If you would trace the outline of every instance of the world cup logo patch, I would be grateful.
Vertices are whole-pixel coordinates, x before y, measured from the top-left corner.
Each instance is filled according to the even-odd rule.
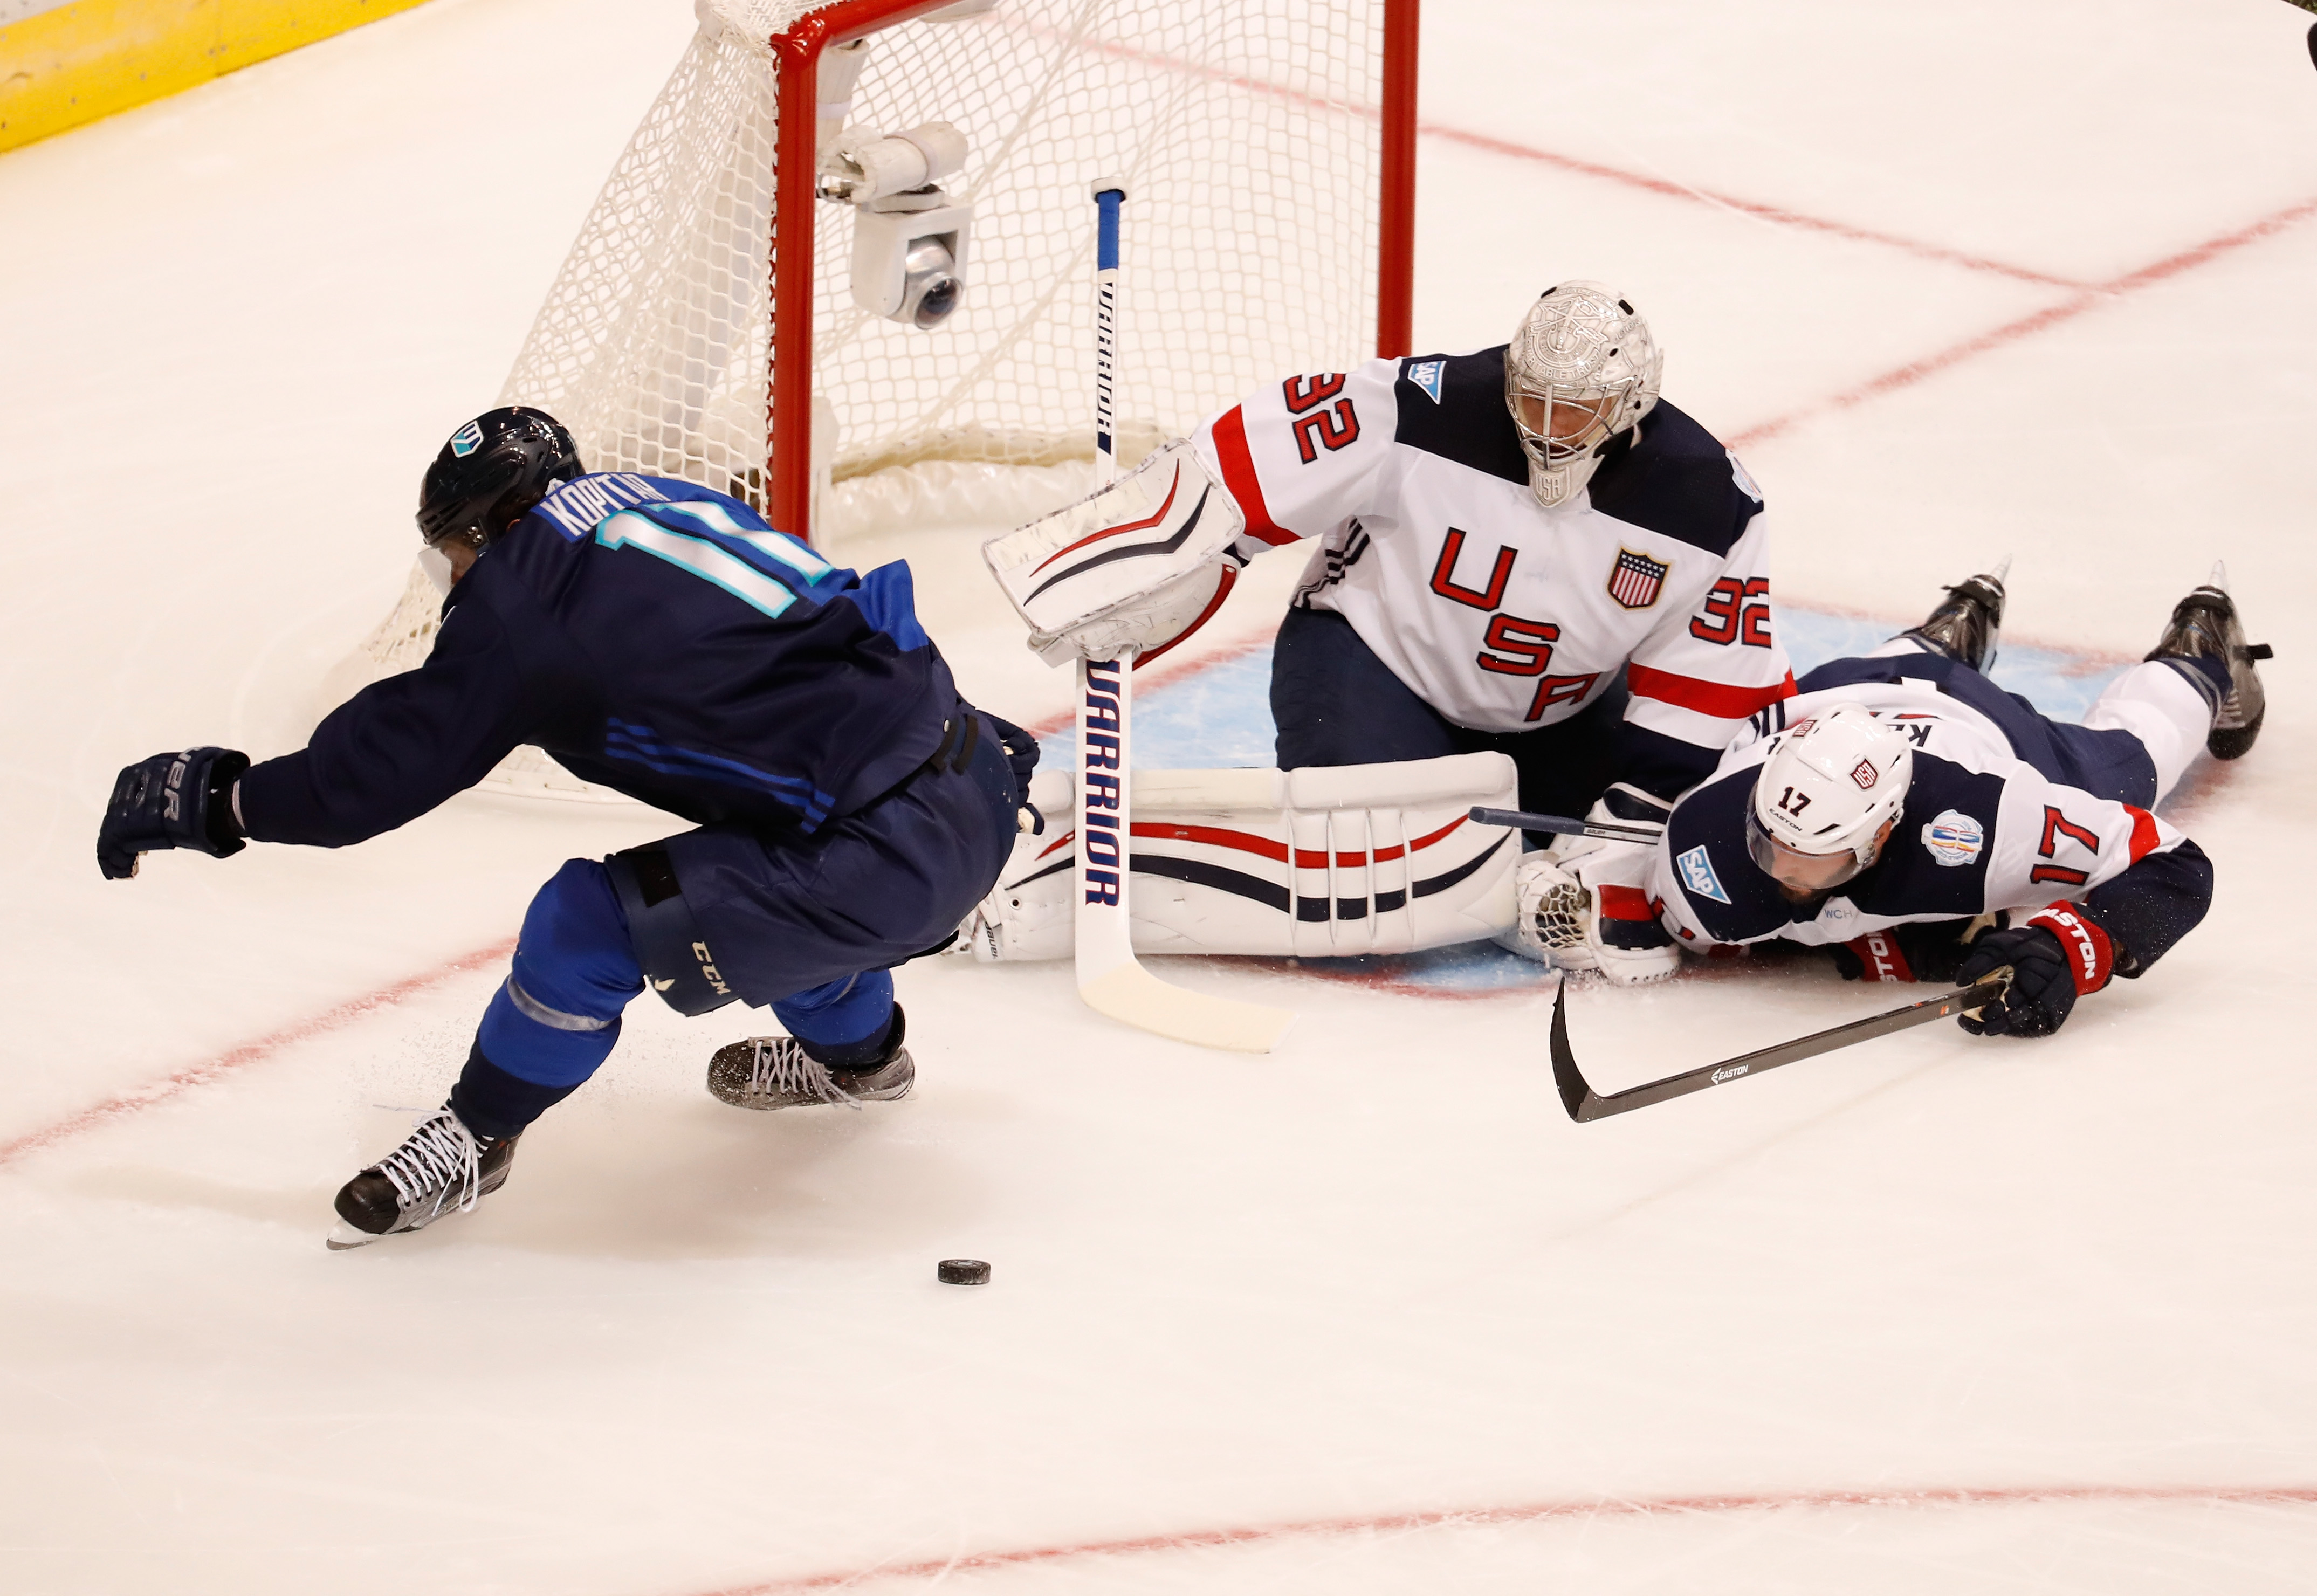
[[[1670,568],[1669,563],[1657,561],[1622,546],[1607,583],[1607,593],[1617,604],[1629,610],[1645,609],[1656,604]]]

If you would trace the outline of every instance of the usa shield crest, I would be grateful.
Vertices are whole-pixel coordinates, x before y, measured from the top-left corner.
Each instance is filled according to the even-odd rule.
[[[1606,588],[1612,599],[1628,610],[1646,609],[1657,602],[1670,564],[1652,560],[1647,556],[1621,547]]]

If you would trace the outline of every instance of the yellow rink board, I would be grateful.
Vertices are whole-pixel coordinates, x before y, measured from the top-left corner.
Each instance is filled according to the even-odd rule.
[[[423,0],[76,0],[0,28],[0,152],[199,85],[255,62],[421,4]]]

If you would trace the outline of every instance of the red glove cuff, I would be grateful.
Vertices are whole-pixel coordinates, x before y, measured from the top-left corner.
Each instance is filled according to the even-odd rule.
[[[1878,930],[1853,939],[1847,946],[1862,967],[1862,980],[1869,982],[1913,982],[1917,979],[1907,961],[1895,937]]]
[[[2075,904],[2063,901],[2053,903],[2028,917],[2022,924],[2041,927],[2054,935],[2062,945],[2079,996],[2098,991],[2109,982],[2113,969],[2113,949],[2109,936]]]
[[[1638,888],[1610,884],[1596,889],[1602,918],[1615,920],[1656,922],[1659,917],[1659,909],[1651,903],[1647,892]]]

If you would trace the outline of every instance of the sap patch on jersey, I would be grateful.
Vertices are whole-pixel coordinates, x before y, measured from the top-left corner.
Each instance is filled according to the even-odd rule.
[[[1445,363],[1443,359],[1411,363],[1406,371],[1407,380],[1427,395],[1436,406],[1442,402],[1444,372]]]
[[[1983,829],[1974,818],[1955,810],[1944,811],[1924,827],[1921,835],[1922,844],[1939,865],[1957,868],[1971,864],[1982,851],[1985,840]]]
[[[1617,604],[1628,610],[1646,609],[1657,603],[1671,563],[1660,562],[1621,546],[1607,585],[1607,592]]]
[[[1730,905],[1732,901],[1721,883],[1712,865],[1706,846],[1702,844],[1680,855],[1676,863],[1685,887],[1693,894]]]

